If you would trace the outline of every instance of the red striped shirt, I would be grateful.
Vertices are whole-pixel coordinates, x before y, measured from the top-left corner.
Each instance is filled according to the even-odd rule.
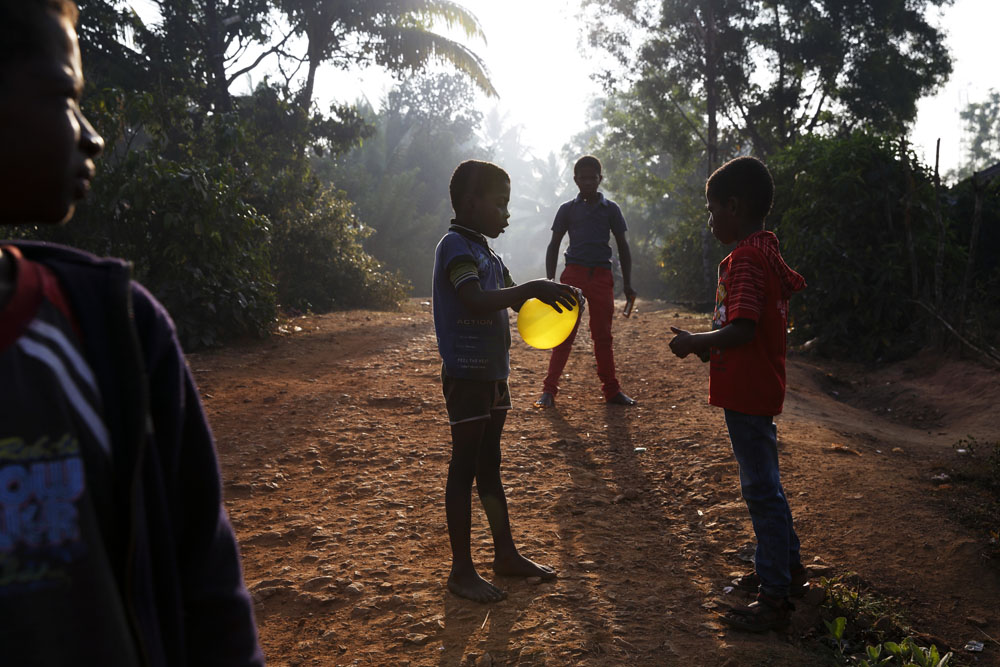
[[[785,391],[785,355],[788,297],[805,286],[805,280],[785,264],[780,255],[777,238],[772,232],[756,232],[740,243],[720,264],[713,328],[721,328],[738,319],[746,319],[756,323],[754,340],[742,346],[725,350],[711,350],[710,403],[724,408],[755,415],[772,416],[781,413]]]

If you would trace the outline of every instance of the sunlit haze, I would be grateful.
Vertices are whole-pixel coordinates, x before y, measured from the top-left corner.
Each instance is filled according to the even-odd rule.
[[[487,41],[467,40],[460,34],[449,35],[464,42],[485,61],[499,99],[480,98],[483,112],[497,106],[502,114],[509,114],[508,123],[523,126],[523,142],[532,148],[535,155],[542,157],[552,151],[558,152],[571,136],[585,127],[589,102],[601,89],[589,76],[594,66],[583,50],[578,0],[508,0],[501,3],[494,0],[459,0],[461,4],[474,13],[482,25]],[[376,106],[393,81],[380,71],[342,72],[326,67],[318,84],[319,94],[343,101],[353,101],[361,94]]]
[[[537,157],[560,151],[569,139],[586,126],[588,102],[601,90],[590,76],[598,64],[584,46],[579,0],[459,0],[479,18],[488,42],[471,40],[466,43],[485,60],[500,99],[480,99],[483,112],[496,106],[507,115],[507,123],[523,126],[522,139]],[[941,173],[957,167],[962,157],[960,111],[970,102],[981,102],[990,88],[1000,89],[1000,76],[997,72],[995,27],[1000,24],[1000,3],[995,0],[957,0],[949,8],[929,10],[931,23],[944,28],[954,61],[953,72],[947,84],[933,96],[920,100],[912,137],[917,152],[927,164],[933,164],[936,138],[941,137]],[[391,78],[377,69],[342,72],[328,65],[321,68],[317,83],[317,101],[321,106],[331,101],[352,102],[364,96],[376,107],[393,82]],[[153,20],[147,1],[135,0],[134,7],[142,14]],[[236,82],[237,89],[248,86],[248,80]]]
[[[469,45],[484,58],[501,99],[482,101],[484,110],[495,104],[509,115],[508,122],[524,126],[523,138],[537,156],[559,151],[572,135],[586,127],[588,102],[600,89],[590,78],[596,62],[584,49],[578,0],[510,0],[500,3],[490,0],[461,0],[479,18],[489,43],[469,41]],[[1000,88],[1000,76],[996,71],[995,27],[1000,24],[1000,3],[995,0],[957,0],[951,7],[930,10],[931,23],[944,28],[954,61],[954,71],[948,83],[933,96],[920,101],[912,138],[918,153],[926,163],[933,165],[936,138],[941,137],[941,173],[957,167],[962,156],[960,111],[970,102],[983,101],[989,88]],[[348,102],[363,94],[376,104],[392,81],[376,72],[341,73],[325,68],[321,94]]]

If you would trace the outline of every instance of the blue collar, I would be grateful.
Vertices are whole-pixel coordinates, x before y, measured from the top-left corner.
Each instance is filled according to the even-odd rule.
[[[597,194],[597,202],[599,205],[606,206],[608,202],[607,201],[603,193],[599,191]],[[582,194],[578,194],[574,199],[574,203],[585,203]]]
[[[482,233],[467,227],[458,224],[452,221],[449,230],[460,234],[471,240],[476,242],[488,249],[489,249],[488,241]]]

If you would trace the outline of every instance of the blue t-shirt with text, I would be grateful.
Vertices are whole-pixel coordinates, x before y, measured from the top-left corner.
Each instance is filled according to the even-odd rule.
[[[482,290],[487,291],[501,289],[510,284],[509,273],[498,256],[489,248],[484,237],[471,230],[453,225],[436,247],[433,275],[433,314],[439,352],[443,360],[445,373],[451,377],[480,380],[502,380],[509,376],[510,327],[507,308],[486,314],[474,314],[464,307],[458,297],[458,288],[469,280],[479,280]],[[471,262],[476,266],[476,273],[464,274],[453,281],[452,270],[457,264]]]

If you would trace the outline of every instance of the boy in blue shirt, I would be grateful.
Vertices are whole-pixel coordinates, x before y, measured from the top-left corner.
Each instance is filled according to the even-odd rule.
[[[636,294],[631,285],[631,254],[626,235],[627,227],[619,206],[599,192],[598,188],[603,179],[601,162],[595,156],[585,155],[574,164],[574,181],[579,189],[579,195],[559,208],[552,226],[552,236],[546,252],[546,274],[550,280],[555,277],[559,249],[563,238],[568,232],[570,241],[565,256],[565,268],[559,280],[580,289],[588,304],[591,336],[603,395],[608,404],[634,406],[637,402],[624,393],[616,376],[612,342],[612,323],[614,315],[614,284],[612,272],[610,237],[614,236],[618,249],[625,294],[628,299],[634,299]],[[538,408],[554,408],[559,382],[579,327],[579,319],[570,336],[552,351],[542,394],[534,404]]]
[[[576,288],[546,280],[536,280],[516,286],[499,257],[490,249],[486,238],[497,238],[509,224],[510,176],[496,164],[471,160],[459,164],[450,181],[450,194],[456,217],[436,248],[433,275],[433,315],[439,351],[443,359],[442,381],[452,438],[452,450],[445,496],[446,514],[453,561],[447,587],[458,596],[481,602],[504,600],[506,593],[478,575],[471,557],[471,487],[474,480],[490,526],[494,544],[493,571],[502,576],[536,576],[546,580],[556,577],[553,569],[520,556],[512,539],[507,503],[500,473],[500,442],[507,410],[512,409],[508,385],[510,332],[507,308],[518,309],[527,298],[536,298],[558,309],[575,307],[582,299]]]
[[[244,586],[236,540],[222,504],[221,484],[214,446],[198,394],[168,314],[145,289],[130,280],[130,267],[122,260],[100,258],[52,243],[0,242],[0,476],[0,663],[14,665],[97,665],[110,667],[204,665],[263,665],[250,599]],[[88,189],[104,143],[78,107],[84,81],[75,28],[78,8],[69,0],[0,0],[0,219],[0,224],[59,224],[68,220]]]

